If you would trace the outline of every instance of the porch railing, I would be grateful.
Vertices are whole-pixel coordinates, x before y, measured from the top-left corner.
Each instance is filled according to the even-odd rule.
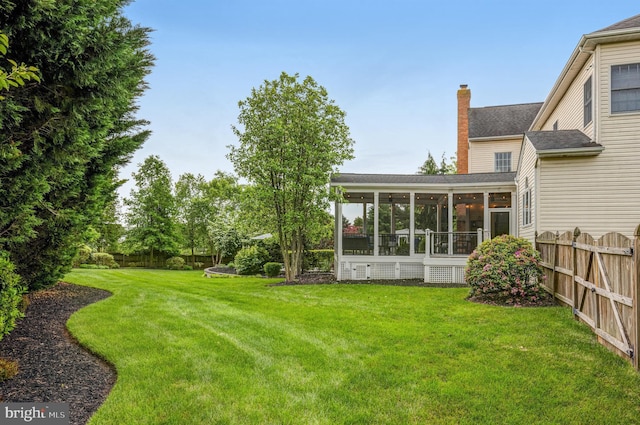
[[[380,256],[406,256],[410,255],[410,251],[409,234],[380,234],[379,237],[378,251]]]
[[[436,256],[469,256],[473,251],[483,240],[484,232],[481,228],[476,231],[468,232],[435,232],[428,230],[426,232],[426,238],[429,248],[425,254],[427,257]]]
[[[443,257],[468,256],[484,240],[491,236],[482,229],[470,232],[435,232],[427,229],[425,233],[414,235],[414,248],[415,254],[423,254],[427,257]],[[378,256],[411,256],[409,234],[379,234],[377,240]],[[375,239],[373,234],[362,234],[342,233],[342,255],[374,255],[374,247]]]

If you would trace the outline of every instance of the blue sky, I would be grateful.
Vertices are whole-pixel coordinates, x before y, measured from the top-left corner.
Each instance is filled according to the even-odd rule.
[[[343,172],[376,173],[415,173],[430,151],[435,158],[456,153],[456,92],[460,84],[468,84],[472,92],[471,105],[476,107],[544,101],[582,34],[592,32],[640,13],[640,7],[629,1],[457,1],[441,2],[405,0],[387,1],[323,0],[137,0],[125,8],[125,14],[133,23],[152,28],[150,49],[158,60],[147,80],[151,87],[141,99],[139,116],[150,121],[151,137],[120,175],[126,179],[148,155],[159,155],[170,168],[175,179],[185,171],[211,178],[216,170],[234,172],[226,156],[228,145],[238,143],[230,127],[237,123],[238,104],[265,81],[276,79],[282,71],[312,77],[328,90],[329,97],[348,114],[346,120],[355,143],[355,159],[341,166]],[[128,196],[131,185],[127,183],[120,193]]]

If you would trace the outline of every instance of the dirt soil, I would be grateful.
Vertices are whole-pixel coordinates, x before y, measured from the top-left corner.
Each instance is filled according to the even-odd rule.
[[[65,324],[72,313],[87,305],[108,297],[110,293],[106,291],[64,283],[59,283],[53,287],[32,293],[28,296],[30,302],[25,316],[11,333],[0,341],[0,357],[18,362],[19,372],[15,377],[0,383],[0,402],[42,402],[46,403],[61,402],[69,403],[70,425],[85,424],[91,416],[105,400],[116,380],[115,370],[109,365],[84,349],[77,342],[68,332]]]

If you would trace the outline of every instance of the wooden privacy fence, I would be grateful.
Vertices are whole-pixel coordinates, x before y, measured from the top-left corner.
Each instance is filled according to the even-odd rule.
[[[640,320],[640,309],[638,305],[638,294],[640,263],[638,256],[640,248],[640,225],[632,240],[618,233],[609,233],[596,240],[588,234],[582,234],[577,227],[574,232],[557,233],[545,232],[536,236],[536,248],[540,252],[546,278],[544,284],[547,290],[561,302],[572,307],[574,317],[590,326],[597,336],[599,342],[618,354],[632,362],[636,369],[640,369],[638,347],[640,340],[639,324]]]

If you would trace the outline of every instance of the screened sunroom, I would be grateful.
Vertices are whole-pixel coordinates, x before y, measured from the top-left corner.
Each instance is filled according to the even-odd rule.
[[[393,175],[343,174],[332,177],[332,186],[341,192],[341,202],[336,202],[335,268],[337,280],[382,279],[423,279],[427,282],[449,282],[462,283],[464,267],[468,256],[483,239],[515,231],[515,193],[514,172],[458,175]]]

